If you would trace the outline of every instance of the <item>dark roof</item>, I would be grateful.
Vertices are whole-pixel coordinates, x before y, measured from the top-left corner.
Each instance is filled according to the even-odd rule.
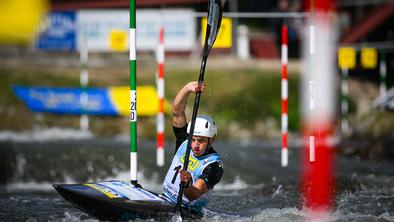
[[[349,44],[351,43],[355,43],[366,37],[370,33],[371,33],[384,23],[388,21],[394,14],[394,1],[393,1],[386,4],[376,5],[374,9],[368,14],[365,14],[364,18],[362,19],[349,30],[340,42]],[[386,38],[386,35],[383,36]]]
[[[129,8],[130,0],[109,0],[111,1],[105,0],[52,0],[51,2],[52,10],[72,10],[86,8]],[[175,6],[188,5],[202,3],[206,3],[208,0],[136,0],[136,6],[140,8],[146,7],[165,6]]]

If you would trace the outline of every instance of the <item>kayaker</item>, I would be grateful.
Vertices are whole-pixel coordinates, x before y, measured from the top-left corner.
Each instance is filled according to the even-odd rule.
[[[185,110],[188,97],[191,93],[204,92],[206,87],[204,82],[199,86],[198,81],[193,81],[188,83],[180,89],[174,100],[172,105],[173,129],[176,139],[176,148],[172,163],[166,175],[163,185],[164,195],[176,204],[178,194],[180,181],[185,183],[182,205],[186,206],[190,206],[198,208],[205,206],[208,201],[208,193],[220,180],[223,174],[223,165],[220,156],[212,146],[217,134],[217,128],[216,124],[210,116],[197,116],[191,146],[191,151],[189,159],[188,170],[182,170],[190,129],[190,124],[187,123]]]

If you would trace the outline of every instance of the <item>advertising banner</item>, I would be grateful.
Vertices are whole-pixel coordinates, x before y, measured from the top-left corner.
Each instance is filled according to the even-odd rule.
[[[82,10],[78,11],[78,48],[82,48],[82,44],[87,44],[89,51],[111,51],[110,46],[110,34],[112,30],[123,30],[128,32],[129,28],[129,11],[121,9],[114,9],[110,10]]]
[[[34,112],[46,112],[58,114],[67,114],[80,115],[84,113],[92,115],[117,115],[115,108],[110,99],[105,88],[90,88],[87,90],[88,96],[88,106],[84,109],[81,104],[82,89],[78,88],[68,88],[64,87],[60,88],[46,87],[33,87],[15,86],[13,89],[15,94]]]
[[[88,46],[89,51],[95,52],[122,51],[127,51],[129,47],[129,10],[123,9],[104,9],[102,10],[85,10],[62,12],[52,12],[47,15],[47,18],[42,26],[43,31],[37,40],[36,47],[42,50],[79,50],[84,46]],[[188,9],[176,9],[172,10],[137,10],[137,50],[142,51],[153,51],[157,50],[159,29],[163,25],[165,32],[165,49],[169,51],[191,51],[196,43],[196,21],[193,11]],[[113,36],[115,30],[119,33],[126,33],[127,36],[122,37],[125,41],[119,41],[119,35]]]
[[[165,34],[164,41],[165,49],[171,51],[190,51],[196,43],[197,36],[196,35],[196,20],[192,10],[181,9],[179,10],[137,10],[137,50],[156,50],[158,43],[158,37],[160,26],[164,27]]]
[[[79,115],[83,114],[113,116],[126,116],[130,115],[130,109],[129,104],[130,98],[130,88],[127,86],[100,88],[87,88],[87,89],[67,87],[39,87],[13,86],[14,94],[19,98],[34,112],[44,112],[58,114],[64,114]],[[142,116],[157,116],[158,108],[157,90],[152,86],[139,86],[137,89],[138,96],[137,103],[137,115]],[[85,108],[81,102],[82,93],[88,94],[88,104]],[[165,101],[165,112],[168,113],[170,109],[169,101]]]
[[[76,40],[77,34],[77,26],[76,13],[72,11],[66,12],[52,12],[47,14],[45,22],[41,25],[44,27],[43,32],[41,32],[36,42],[36,48],[44,50],[75,50],[77,45]]]
[[[163,26],[165,30],[165,49],[171,51],[190,51],[194,47],[196,36],[196,21],[193,15],[193,11],[186,9],[181,9],[177,10],[137,10],[137,50],[148,51],[153,51],[157,49],[158,41],[159,26]],[[113,30],[124,31],[128,34],[129,30],[129,11],[121,9],[117,10],[80,10],[78,13],[78,42],[79,48],[85,41],[90,51],[112,51],[111,44],[111,33]],[[127,39],[127,49],[129,46],[128,37]]]

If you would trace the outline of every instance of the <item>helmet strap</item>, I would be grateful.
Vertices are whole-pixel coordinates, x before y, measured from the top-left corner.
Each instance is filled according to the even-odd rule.
[[[207,147],[204,154],[208,152],[211,148],[212,140],[212,138],[208,137],[208,142]]]

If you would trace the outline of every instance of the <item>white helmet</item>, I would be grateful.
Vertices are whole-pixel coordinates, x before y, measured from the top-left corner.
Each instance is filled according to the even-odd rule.
[[[217,133],[217,128],[215,123],[211,117],[207,116],[197,116],[196,119],[194,131],[193,135],[196,136],[210,137],[210,138],[214,137]],[[190,133],[191,122],[190,121],[187,128],[187,132]]]

